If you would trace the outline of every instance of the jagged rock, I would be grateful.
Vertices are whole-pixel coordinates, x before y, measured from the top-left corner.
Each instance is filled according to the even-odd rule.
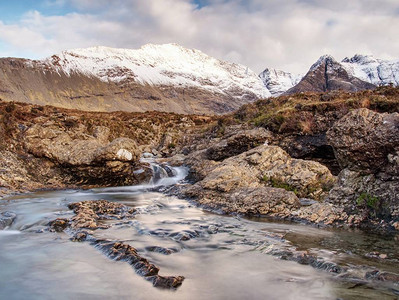
[[[117,138],[107,145],[97,150],[94,161],[112,161],[116,160],[125,162],[128,161],[134,161],[138,160],[140,156],[140,152],[136,142],[128,138]]]
[[[277,216],[281,217],[288,216],[291,210],[296,209],[301,205],[296,194],[320,199],[324,197],[329,187],[333,185],[335,179],[327,168],[316,162],[293,159],[279,147],[263,145],[238,155],[228,158],[221,162],[213,165],[203,164],[207,172],[203,179],[184,191],[185,195],[195,199],[201,204],[214,209],[221,209],[228,213],[257,214]],[[195,157],[196,168],[200,168],[197,155]]]
[[[120,219],[129,218],[134,216],[135,209],[129,208],[123,204],[111,202],[104,200],[97,200],[95,201],[86,201],[69,204],[69,208],[73,210],[76,215],[69,220],[60,218],[49,222],[50,229],[59,232],[64,231],[67,227],[71,227],[72,241],[77,242],[90,241],[91,244],[105,253],[109,257],[114,260],[119,260],[128,262],[140,276],[153,283],[155,287],[171,289],[176,289],[181,285],[185,278],[182,276],[159,276],[159,268],[140,255],[135,248],[130,245],[121,242],[117,242],[95,239],[86,229],[94,230],[108,228],[98,222],[106,219]],[[166,252],[170,249],[163,248],[167,254],[173,253]]]
[[[247,130],[241,131],[235,134],[208,148],[206,152],[207,159],[218,161],[222,160],[226,158],[240,154],[258,146],[266,142],[271,139],[272,135],[270,131],[268,131],[263,128],[255,128],[257,129]]]
[[[0,212],[0,230],[2,230],[7,227],[11,225],[15,219],[16,218],[16,214],[15,213],[6,211],[7,212]]]
[[[399,131],[399,113],[381,114],[365,109],[359,109],[349,113],[335,124],[327,133],[329,141],[333,146],[339,162],[345,169],[339,173],[337,184],[332,188],[326,201],[344,209],[348,216],[349,222],[356,225],[377,227],[384,226],[396,229],[395,225],[399,220]]]
[[[347,168],[369,174],[385,171],[393,175],[399,175],[399,113],[385,114],[377,113],[367,109],[359,109],[351,112],[342,118],[327,132],[327,136],[329,143],[333,146],[338,160],[342,168]]]
[[[83,228],[90,229],[106,228],[106,226],[99,223],[100,220],[109,219],[120,219],[130,217],[132,217],[135,211],[133,208],[129,208],[123,204],[111,202],[104,200],[98,200],[96,201],[86,201],[74,203],[71,203],[68,207],[74,211],[76,215],[71,219],[71,227],[75,229],[79,229]]]
[[[292,159],[287,153],[277,146],[271,146],[263,145],[239,155],[228,159],[211,171],[200,184],[203,188],[217,190],[224,192],[228,192],[237,187],[258,187],[267,184],[279,187],[283,186],[297,191],[300,196],[312,196],[316,192],[322,192],[334,183],[335,179],[327,168],[316,162],[297,159]]]
[[[60,232],[64,231],[70,224],[68,219],[62,218],[58,218],[54,220],[50,222],[49,222],[48,226],[49,226],[51,231]]]
[[[228,193],[219,193],[207,190],[203,191],[192,189],[188,190],[187,195],[198,197],[198,203],[208,208],[215,210],[220,210],[227,214],[234,213],[249,215],[267,215],[275,217],[285,217],[289,215],[290,211],[298,208],[300,204],[298,199],[294,193],[280,188],[262,187],[252,188],[242,187],[234,190],[234,192]]]
[[[373,89],[377,86],[353,76],[344,66],[335,60],[332,56],[324,55],[314,64],[311,67],[306,75],[296,85],[285,92],[285,94],[293,94],[303,92],[322,92],[335,90],[356,91],[368,89]]]

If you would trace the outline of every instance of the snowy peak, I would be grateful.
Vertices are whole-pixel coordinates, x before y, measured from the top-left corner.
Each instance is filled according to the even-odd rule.
[[[378,59],[374,58],[375,57],[371,55],[367,55],[357,54],[350,58],[347,57],[342,60],[343,63],[353,63],[357,64],[364,65],[372,63],[378,63]]]
[[[92,77],[96,77],[105,82],[111,82],[124,84],[133,83],[148,84],[154,86],[194,87],[207,90],[212,92],[231,96],[237,98],[248,97],[252,99],[271,96],[256,73],[241,65],[222,61],[209,56],[198,50],[185,48],[176,44],[165,44],[161,45],[147,44],[136,50],[128,49],[117,49],[102,46],[64,51],[60,54],[46,59],[40,63],[66,74],[78,73]]]
[[[342,62],[342,64],[347,71],[352,75],[362,80],[373,84],[378,86],[381,85],[387,85],[392,84],[399,87],[399,60],[387,60],[377,59],[370,55],[362,55],[358,54],[350,58],[345,58]]]
[[[332,65],[334,64],[338,64],[338,63],[333,56],[329,55],[323,55],[312,65],[309,71],[313,71],[320,67],[321,65],[326,64]]]
[[[316,63],[314,63],[306,74],[297,85],[285,92],[288,94],[292,94],[302,92],[323,92],[335,90],[356,91],[367,89],[371,89],[375,87],[373,84],[364,81],[350,74],[343,65],[337,61],[330,55],[324,55],[318,59]]]
[[[279,70],[271,68],[266,68],[259,76],[262,80],[265,86],[270,92],[272,96],[278,96],[294,86],[300,81],[303,76],[301,75],[297,75]]]

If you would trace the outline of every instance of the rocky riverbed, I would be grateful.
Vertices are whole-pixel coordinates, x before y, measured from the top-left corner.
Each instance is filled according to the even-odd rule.
[[[156,157],[176,166],[184,165],[190,168],[191,185],[178,192],[181,197],[189,198],[206,208],[228,213],[263,216],[304,222],[320,225],[373,228],[380,231],[399,230],[399,118],[395,108],[397,89],[392,88],[379,91],[347,94],[322,95],[317,107],[314,101],[310,109],[315,109],[312,124],[307,133],[296,128],[289,119],[281,122],[277,131],[274,121],[264,123],[238,122],[232,117],[244,119],[256,114],[252,109],[246,108],[229,117],[186,116],[162,113],[90,113],[11,103],[0,103],[2,140],[0,155],[1,171],[0,175],[1,193],[5,195],[14,192],[75,187],[88,188],[92,187],[133,185],[148,182],[153,174],[152,167],[140,157]],[[308,98],[298,95],[296,100],[281,98],[283,108],[286,101],[295,103],[299,120],[308,109],[304,107]],[[370,104],[371,96],[385,98],[385,103]],[[365,106],[364,102],[375,111],[365,108],[349,108],[346,106]],[[258,111],[265,111],[259,103]],[[388,112],[377,112],[385,107]],[[299,107],[300,99],[304,103]],[[319,113],[322,107],[324,114]]]

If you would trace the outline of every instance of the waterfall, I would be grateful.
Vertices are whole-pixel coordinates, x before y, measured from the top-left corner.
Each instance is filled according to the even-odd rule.
[[[143,163],[147,163],[152,171],[152,176],[149,182],[145,184],[132,186],[115,187],[105,188],[99,188],[93,189],[93,191],[100,192],[132,192],[145,190],[152,189],[165,186],[170,186],[178,183],[186,178],[188,174],[188,167],[173,167],[168,165],[164,163],[158,163],[152,158],[142,158],[141,161]]]

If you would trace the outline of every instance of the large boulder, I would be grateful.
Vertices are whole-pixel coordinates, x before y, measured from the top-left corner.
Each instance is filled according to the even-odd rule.
[[[266,142],[271,140],[272,136],[271,132],[263,128],[257,128],[250,130],[244,130],[237,133],[233,134],[227,138],[215,144],[210,146],[206,151],[207,159],[218,161],[240,154],[258,146]]]
[[[220,193],[210,190],[202,190],[197,186],[193,186],[186,191],[186,195],[196,198],[197,201],[200,205],[213,210],[221,211],[228,214],[235,213],[246,215],[259,215],[285,218],[290,215],[290,212],[299,208],[300,204],[298,197],[292,192],[280,188],[264,187],[242,187],[237,189],[230,193]]]
[[[192,186],[186,188],[185,195],[195,199],[202,205],[230,213],[255,214],[268,215],[282,217],[288,217],[291,211],[297,209],[300,205],[298,197],[304,196],[320,200],[326,195],[326,191],[334,184],[335,179],[326,167],[316,162],[293,159],[282,149],[275,146],[261,145],[251,150],[224,160],[215,164],[203,163],[206,172],[201,172],[204,178]],[[195,165],[199,169],[198,156],[196,156]]]
[[[327,202],[342,208],[349,217],[348,220],[356,220],[355,225],[377,227],[385,227],[399,229],[399,113],[386,114],[381,114],[365,109],[358,109],[349,113],[337,122],[327,133],[328,140],[333,147],[339,162],[344,169],[339,174],[337,183],[331,190],[326,200]]]
[[[327,133],[328,142],[333,146],[337,158],[342,168],[346,168],[368,174],[386,171],[394,175],[399,175],[399,113],[388,114],[388,113],[381,114],[364,108],[355,110],[349,113],[334,124],[334,125]]]
[[[102,126],[97,126],[92,130],[93,134],[88,134],[88,130],[83,125],[79,124],[72,129],[66,130],[57,124],[49,121],[46,125],[34,125],[26,130],[24,137],[26,150],[36,157],[47,158],[66,172],[71,175],[71,179],[73,183],[93,185],[127,185],[136,184],[144,180],[149,180],[150,174],[145,173],[144,177],[135,171],[142,168],[139,165],[140,152],[136,142],[128,138],[117,138],[109,143],[109,129]]]
[[[294,191],[299,195],[320,199],[325,193],[335,183],[335,178],[326,167],[316,162],[292,158],[283,150],[280,147],[274,146],[263,145],[234,157],[228,158],[211,170],[208,174],[199,184],[205,189],[218,190],[224,192],[229,192],[234,189],[240,187],[258,187],[267,185],[273,187],[279,187]]]

